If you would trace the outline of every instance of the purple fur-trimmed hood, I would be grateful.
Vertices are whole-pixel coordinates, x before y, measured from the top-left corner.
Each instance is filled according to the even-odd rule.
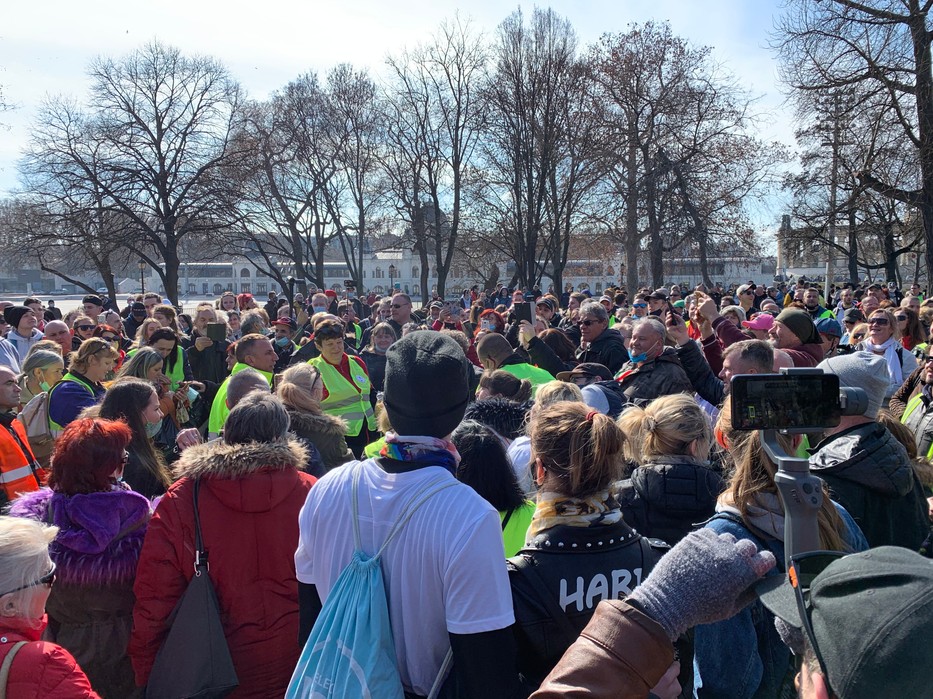
[[[116,488],[111,491],[65,496],[43,488],[23,495],[14,500],[8,514],[48,523],[59,527],[59,532],[49,549],[51,557],[57,567],[57,576],[64,584],[91,585],[103,585],[123,583],[133,579],[149,519],[151,515],[150,502],[143,496],[130,490]]]

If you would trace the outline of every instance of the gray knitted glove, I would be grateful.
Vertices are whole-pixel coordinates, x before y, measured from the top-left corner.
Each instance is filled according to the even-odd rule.
[[[661,558],[646,580],[628,598],[663,627],[671,641],[675,640],[686,630],[698,624],[711,623],[729,618],[740,611],[756,597],[750,586],[776,565],[774,557],[769,551],[759,552],[752,540],[736,540],[733,535],[725,533],[718,535],[710,529],[700,529],[689,534]]]

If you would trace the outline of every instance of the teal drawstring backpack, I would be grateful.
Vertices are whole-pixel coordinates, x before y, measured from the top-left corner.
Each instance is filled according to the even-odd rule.
[[[285,699],[404,699],[404,691],[399,674],[383,576],[380,562],[383,552],[419,508],[436,493],[458,482],[447,477],[441,477],[418,490],[405,507],[376,554],[370,557],[362,551],[358,512],[358,489],[361,467],[357,465],[352,484],[352,502],[355,549],[350,561],[337,579],[326,600],[303,649],[287,690]],[[451,664],[452,650],[448,652],[427,699],[436,699]]]

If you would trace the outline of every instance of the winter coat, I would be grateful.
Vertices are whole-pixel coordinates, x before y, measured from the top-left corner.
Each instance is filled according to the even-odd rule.
[[[662,543],[643,538],[623,521],[608,525],[584,527],[564,525],[555,526],[537,535],[514,557],[509,560],[509,575],[516,621],[514,628],[518,647],[517,664],[527,683],[536,686],[545,678],[590,619],[600,600],[626,597],[645,578],[668,547]],[[562,608],[565,620],[573,627],[575,634],[565,633],[563,625],[551,615],[549,607],[542,599],[543,592],[522,569],[523,565],[532,568],[553,602]]]
[[[4,618],[0,624],[0,665],[17,642],[26,641],[27,645],[20,648],[11,665],[7,683],[7,698],[12,699],[101,699],[92,689],[87,677],[71,654],[59,645],[39,640],[41,630],[21,628],[10,619]]]
[[[580,363],[590,362],[604,365],[615,375],[629,360],[629,354],[624,345],[622,335],[616,330],[608,328],[589,344],[587,349],[577,349],[576,358]]]
[[[325,470],[330,470],[355,459],[346,442],[345,438],[346,430],[346,423],[339,418],[327,414],[315,415],[306,411],[289,408],[288,412],[290,419],[290,431],[301,440],[306,440],[314,445],[320,454]]]
[[[138,686],[145,686],[157,653],[167,633],[169,618],[193,574],[194,546],[193,479],[200,478],[199,511],[203,541],[210,560],[210,575],[217,593],[224,630],[240,685],[229,698],[283,696],[298,659],[298,586],[293,557],[298,544],[298,515],[315,478],[298,470],[307,458],[307,452],[296,440],[278,442],[230,445],[218,440],[186,449],[174,467],[178,480],[162,498],[151,521],[142,550],[134,590],[137,598],[129,650]]]
[[[693,394],[693,388],[679,361],[675,349],[666,346],[661,354],[653,360],[647,361],[637,366],[629,362],[624,365],[620,374],[615,377],[629,401],[639,404],[651,401],[661,396],[686,392]]]
[[[721,406],[725,396],[725,384],[713,372],[697,342],[691,340],[676,348],[678,358],[695,392],[713,406]]]
[[[871,547],[890,545],[902,546],[917,551],[930,530],[927,502],[921,485],[904,447],[884,425],[872,422],[851,428],[828,437],[811,450],[810,470],[825,481],[831,490],[833,499],[845,507],[861,528]]]
[[[536,336],[531,338],[528,344],[527,351],[530,362],[536,366],[545,370],[555,376],[561,372],[570,371],[579,363],[575,360],[568,362],[562,361],[552,349],[543,341]]]
[[[230,343],[226,340],[214,342],[212,346],[202,351],[197,349],[195,341],[202,334],[196,329],[191,332],[190,341],[186,344],[185,351],[194,380],[219,384],[223,382],[229,373],[226,365],[227,351]]]
[[[905,411],[907,404],[913,396],[921,390],[924,384],[923,379],[923,373],[926,365],[922,364],[907,377],[904,382],[892,395],[889,402],[888,409],[894,417],[900,419]]]
[[[117,487],[110,491],[66,496],[45,488],[22,496],[14,502],[9,514],[59,526],[59,532],[50,546],[50,555],[56,566],[57,579],[46,605],[49,623],[43,638],[59,644],[73,655],[97,692],[104,698],[121,699],[132,696],[135,689],[134,675],[127,653],[127,644],[130,636],[134,598],[132,589],[138,561],[150,515],[150,503],[146,498],[128,489]]]
[[[664,631],[656,621],[639,610],[620,600],[600,601],[592,618],[579,637],[567,651],[531,699],[571,699],[614,697],[648,697],[650,689],[658,683],[674,659],[674,650]]]
[[[634,469],[629,478],[622,482],[619,497],[625,521],[644,536],[660,539],[673,546],[689,532],[714,514],[717,497],[726,486],[720,475],[695,458],[685,455],[657,456],[649,462]]]

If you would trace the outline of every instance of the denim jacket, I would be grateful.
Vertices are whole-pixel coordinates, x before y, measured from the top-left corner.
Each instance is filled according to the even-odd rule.
[[[734,617],[714,624],[700,625],[695,628],[694,669],[694,697],[701,699],[760,699],[777,697],[789,667],[791,652],[783,643],[774,626],[774,616],[757,600]],[[762,540],[743,525],[725,518],[713,518],[704,525],[718,533],[731,533],[738,539],[750,539],[760,548]],[[842,537],[854,552],[868,550],[868,544],[857,524],[843,507],[835,503],[846,527]],[[768,575],[784,574],[784,546],[782,541],[772,539],[765,542],[779,564]]]

